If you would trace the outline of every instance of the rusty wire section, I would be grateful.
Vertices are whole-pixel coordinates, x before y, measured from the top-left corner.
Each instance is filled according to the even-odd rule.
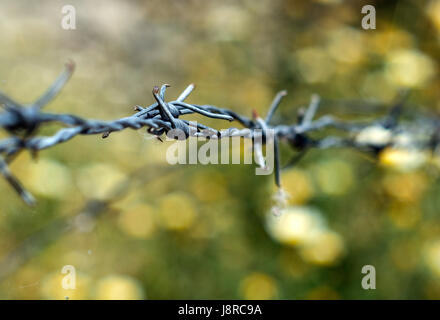
[[[308,108],[298,110],[296,123],[273,125],[272,119],[286,91],[279,92],[275,97],[264,120],[255,111],[251,119],[229,110],[210,105],[197,105],[184,102],[195,87],[191,83],[175,101],[165,102],[166,89],[169,85],[154,88],[152,92],[155,102],[147,107],[135,106],[133,115],[112,121],[106,121],[86,119],[74,115],[47,113],[41,110],[59,93],[71,76],[75,67],[73,62],[68,62],[64,70],[45,93],[31,105],[22,105],[0,92],[0,105],[4,108],[0,115],[0,127],[8,133],[8,137],[0,140],[0,172],[6,180],[28,205],[33,205],[36,201],[9,170],[9,165],[21,151],[28,150],[33,154],[71,139],[78,135],[88,135],[101,134],[104,139],[112,133],[129,128],[137,130],[146,127],[146,132],[159,138],[174,129],[182,130],[185,138],[202,136],[217,139],[236,136],[253,139],[258,135],[262,145],[266,142],[266,132],[270,129],[274,131],[275,173],[275,184],[280,187],[279,141],[286,143],[293,149],[299,151],[285,166],[291,166],[301,159],[308,150],[315,148],[322,149],[334,147],[348,147],[375,155],[387,147],[403,147],[407,149],[437,151],[440,138],[440,123],[436,117],[415,118],[410,121],[399,121],[402,109],[402,102],[395,104],[389,113],[376,120],[364,122],[341,121],[330,115],[324,115],[314,120],[319,104],[319,96],[313,95]],[[220,131],[199,123],[194,123],[179,117],[195,113],[214,119],[239,122],[243,128],[231,128]],[[38,130],[41,126],[51,122],[56,122],[66,126],[51,136],[37,136]],[[313,132],[318,131],[325,128],[334,128],[339,133],[318,138],[309,135]],[[261,152],[259,145],[254,145],[254,152]]]

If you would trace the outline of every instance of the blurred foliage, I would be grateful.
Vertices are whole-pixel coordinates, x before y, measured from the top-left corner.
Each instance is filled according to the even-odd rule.
[[[171,169],[164,159],[168,144],[151,139],[143,132],[129,131],[113,134],[106,141],[94,136],[81,137],[40,153],[37,162],[22,154],[12,166],[15,173],[39,197],[37,208],[27,208],[4,181],[0,179],[0,299],[206,299],[229,298],[260,299],[370,299],[440,298],[440,215],[438,163],[426,163],[422,154],[413,154],[400,150],[386,150],[377,161],[347,150],[314,151],[281,176],[284,187],[290,195],[289,206],[279,218],[269,214],[275,190],[272,177],[256,176],[252,165],[187,165]],[[189,82],[198,84],[189,100],[229,108],[249,116],[253,108],[264,115],[276,91],[289,89],[276,121],[293,122],[296,108],[307,103],[312,92],[324,97],[322,110],[344,117],[357,112],[369,115],[368,105],[345,107],[330,101],[360,100],[390,102],[402,87],[413,89],[409,102],[439,112],[440,0],[366,1],[321,0],[223,1],[180,0],[116,1],[71,1],[77,11],[77,30],[67,32],[60,27],[62,2],[53,0],[35,2],[4,0],[0,4],[0,89],[21,102],[33,101],[53,80],[68,57],[75,61],[78,69],[61,95],[49,106],[50,110],[109,120],[130,114],[134,104],[150,105],[152,86],[170,82],[169,94],[177,95]],[[113,198],[111,191],[141,166],[163,166],[163,174],[135,184],[123,197]],[[377,30],[361,29],[362,5],[374,4],[377,14]],[[377,273],[377,290],[361,289],[362,266],[374,265]],[[73,265],[77,271],[77,289],[61,289],[62,266]],[[94,216],[81,215],[84,204],[92,200],[110,201],[101,214]],[[20,244],[35,233],[50,240],[45,242],[31,241],[24,253]],[[73,217],[74,227],[60,230],[54,222]],[[30,256],[21,263],[15,263],[10,252]],[[283,160],[293,152],[284,147]]]

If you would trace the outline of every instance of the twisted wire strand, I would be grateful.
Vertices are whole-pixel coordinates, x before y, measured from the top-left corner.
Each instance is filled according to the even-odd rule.
[[[41,150],[55,146],[79,135],[91,135],[100,134],[106,139],[111,133],[121,131],[128,128],[137,130],[146,127],[148,133],[159,138],[173,129],[183,130],[185,138],[192,137],[224,138],[239,137],[252,139],[261,138],[261,144],[266,144],[266,134],[270,128],[274,133],[275,173],[275,184],[281,186],[280,175],[279,142],[287,143],[293,150],[300,151],[288,161],[286,167],[294,166],[311,148],[322,149],[340,147],[352,148],[375,155],[386,147],[400,144],[394,137],[404,134],[409,137],[406,147],[420,150],[426,148],[436,153],[440,139],[440,127],[438,118],[432,115],[421,117],[414,117],[413,121],[403,123],[399,120],[402,113],[403,97],[396,103],[389,113],[378,119],[365,122],[339,120],[331,115],[324,115],[314,120],[320,103],[318,95],[313,95],[308,108],[298,110],[297,123],[272,125],[273,118],[287,92],[284,90],[277,93],[266,116],[262,118],[255,111],[250,119],[231,110],[210,105],[198,105],[185,102],[195,87],[192,83],[173,101],[166,102],[165,95],[168,84],[153,88],[152,94],[155,102],[147,107],[135,106],[133,115],[111,121],[85,119],[75,115],[47,113],[41,110],[56,97],[70,78],[75,68],[74,62],[69,61],[64,70],[44,94],[31,105],[22,105],[0,92],[0,105],[4,108],[0,115],[0,127],[10,135],[0,141],[0,173],[27,204],[33,205],[36,201],[9,170],[9,164],[21,151],[28,150],[33,154]],[[196,113],[208,118],[238,123],[244,128],[240,129],[233,127],[220,131],[200,123],[196,124],[180,117]],[[40,136],[36,135],[40,126],[53,122],[61,123],[64,127],[51,136]],[[332,127],[338,131],[338,135],[329,135],[319,138],[311,137],[311,133]],[[261,154],[261,145],[255,144],[254,151]],[[264,159],[257,163],[264,167]],[[378,133],[386,138],[376,138]]]

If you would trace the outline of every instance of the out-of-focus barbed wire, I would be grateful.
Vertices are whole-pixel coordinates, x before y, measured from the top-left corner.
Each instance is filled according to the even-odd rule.
[[[26,203],[31,205],[35,203],[33,196],[27,191],[9,170],[9,165],[21,151],[28,150],[33,154],[71,139],[78,135],[102,134],[103,139],[112,133],[129,128],[136,129],[146,127],[148,133],[158,138],[177,129],[184,133],[184,139],[191,137],[203,137],[213,139],[236,137],[251,138],[254,142],[254,152],[261,154],[262,145],[266,143],[269,130],[273,131],[275,159],[275,185],[280,186],[280,177],[279,142],[285,142],[293,149],[299,152],[286,164],[291,167],[309,150],[315,148],[321,149],[337,147],[352,148],[375,155],[386,147],[402,147],[411,149],[436,151],[440,140],[440,125],[437,117],[415,117],[410,121],[399,121],[402,111],[403,97],[398,101],[385,116],[372,120],[362,122],[356,121],[343,121],[331,115],[324,115],[314,120],[319,104],[319,97],[313,94],[309,107],[298,109],[296,122],[292,124],[273,124],[273,117],[287,91],[281,91],[275,97],[264,120],[255,111],[250,119],[233,111],[210,105],[197,105],[184,102],[196,87],[191,83],[175,101],[166,102],[165,95],[168,84],[153,88],[152,92],[155,102],[147,107],[135,106],[133,115],[112,121],[91,120],[68,114],[43,113],[42,109],[60,92],[71,76],[74,70],[74,62],[68,62],[64,70],[45,93],[31,105],[22,105],[0,92],[0,102],[4,108],[0,115],[0,127],[6,131],[9,136],[0,140],[0,172]],[[210,118],[239,122],[244,128],[231,128],[224,130],[218,130],[202,124],[181,119],[181,116],[195,113]],[[66,126],[50,136],[40,136],[36,135],[40,126],[54,122]],[[337,129],[339,134],[316,138],[309,134],[327,128]],[[257,163],[264,168],[264,159]],[[181,139],[181,137],[171,136],[171,138]]]
[[[60,217],[49,223],[25,239],[16,247],[0,258],[0,282],[18,269],[25,263],[38,254],[61,237],[68,233],[73,231],[86,232],[104,212],[111,210],[111,206],[125,197],[134,188],[144,183],[153,181],[158,178],[168,174],[175,174],[175,171],[160,165],[149,166],[145,165],[133,171],[130,175],[120,183],[112,188],[108,191],[109,195],[106,200],[102,200],[93,198],[89,198],[80,209],[72,215],[65,217]]]

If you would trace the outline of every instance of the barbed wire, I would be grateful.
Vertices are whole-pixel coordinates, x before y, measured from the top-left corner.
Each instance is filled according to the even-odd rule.
[[[34,155],[39,151],[67,141],[78,135],[90,135],[101,134],[104,139],[112,133],[129,128],[137,130],[145,127],[148,134],[155,136],[159,139],[163,135],[167,135],[172,130],[181,130],[184,134],[184,139],[191,137],[202,137],[216,139],[235,137],[248,138],[262,143],[254,143],[252,151],[261,155],[262,145],[266,143],[267,133],[270,129],[274,133],[275,173],[275,184],[280,187],[280,174],[279,143],[283,142],[298,152],[285,166],[290,167],[299,161],[308,150],[341,147],[351,148],[375,155],[387,147],[399,147],[411,149],[437,151],[440,139],[440,126],[437,116],[422,117],[417,116],[409,121],[400,122],[404,97],[400,97],[387,114],[377,119],[362,122],[341,120],[331,115],[324,115],[315,119],[320,101],[318,95],[313,95],[309,107],[298,109],[296,122],[291,124],[273,124],[273,118],[287,92],[282,90],[276,95],[266,116],[262,119],[255,110],[251,118],[239,114],[231,110],[209,105],[190,104],[185,102],[195,87],[192,83],[173,101],[166,102],[165,95],[168,84],[153,88],[152,93],[155,102],[147,107],[136,105],[134,109],[135,113],[130,116],[111,121],[92,120],[69,114],[58,114],[43,112],[43,108],[56,97],[70,78],[75,68],[74,62],[67,62],[64,70],[41,97],[29,105],[22,105],[0,92],[0,102],[4,110],[0,114],[0,126],[9,136],[0,140],[0,172],[6,180],[27,204],[31,205],[35,204],[35,199],[22,185],[9,169],[9,165],[21,151],[28,150]],[[195,123],[180,117],[195,113],[210,118],[240,123],[243,129],[232,127],[225,130],[217,130],[201,123]],[[50,136],[37,136],[40,126],[55,122],[65,126]],[[336,129],[339,134],[313,138],[312,133],[327,128]],[[264,168],[264,159],[259,158],[258,164]]]
[[[176,174],[175,168],[168,168],[161,165],[143,165],[132,172],[122,181],[118,184],[111,187],[107,192],[105,199],[87,198],[85,202],[79,210],[75,210],[70,215],[59,217],[50,221],[30,235],[21,240],[18,245],[0,257],[0,282],[8,277],[31,259],[36,256],[52,244],[65,235],[75,231],[86,233],[92,231],[93,227],[100,216],[104,213],[114,210],[113,205],[119,201],[123,200],[130,192],[141,184],[153,182],[169,174]]]

